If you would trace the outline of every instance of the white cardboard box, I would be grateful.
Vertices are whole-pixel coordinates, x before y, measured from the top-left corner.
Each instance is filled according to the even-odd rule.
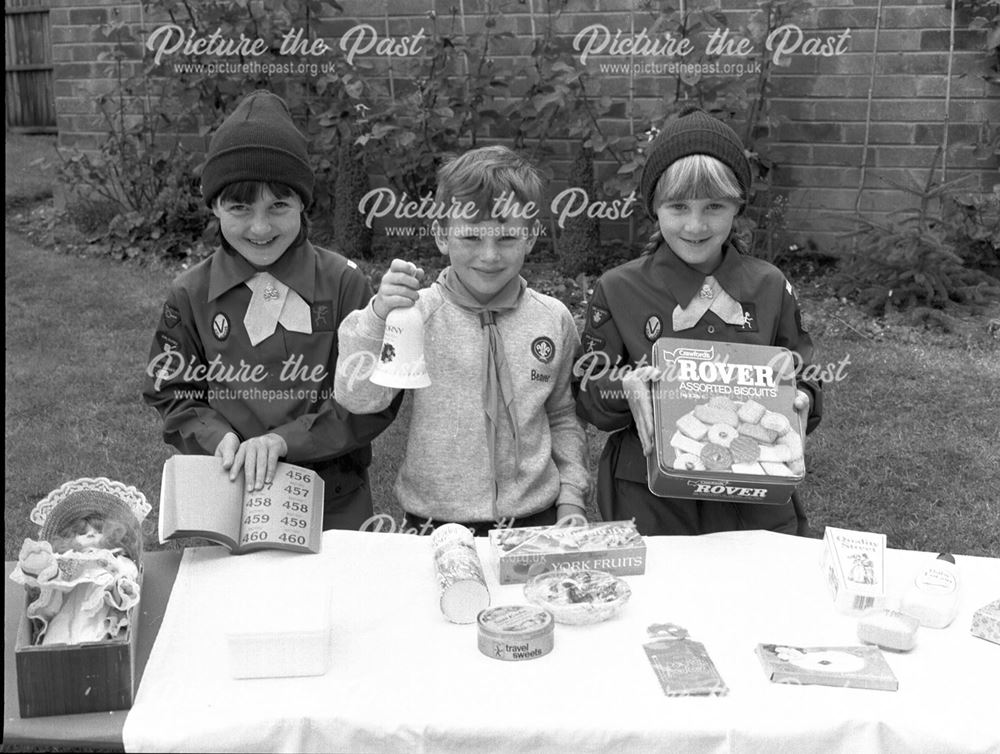
[[[883,534],[826,527],[824,538],[824,551],[822,563],[834,601],[838,609],[847,613],[859,613],[869,609],[882,607],[885,600],[884,556],[887,537]]]
[[[316,587],[321,581],[303,578],[293,580],[283,586],[281,594],[263,593],[255,587],[254,579],[233,588],[234,628],[225,635],[229,659],[230,674],[234,678],[256,678],[324,675],[329,669],[332,659],[332,627],[330,590]],[[288,557],[300,559],[313,557],[295,554]]]

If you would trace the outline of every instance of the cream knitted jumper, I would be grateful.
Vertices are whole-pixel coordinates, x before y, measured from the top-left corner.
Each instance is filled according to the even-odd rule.
[[[569,382],[580,338],[568,309],[558,300],[526,288],[516,308],[496,316],[513,382],[520,447],[516,467],[513,433],[504,411],[497,432],[497,496],[495,509],[482,394],[485,333],[476,315],[446,300],[438,284],[421,291],[417,305],[425,320],[424,349],[431,386],[412,391],[412,407],[406,451],[394,488],[404,511],[437,521],[483,522],[534,514],[560,503],[584,506],[589,482],[585,431],[577,416]],[[378,386],[368,380],[380,353],[385,324],[369,306],[351,313],[339,325],[339,353],[335,384],[335,400],[355,414],[375,413],[387,407],[398,390]]]

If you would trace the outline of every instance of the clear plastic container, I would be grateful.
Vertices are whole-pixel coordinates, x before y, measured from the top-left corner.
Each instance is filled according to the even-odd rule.
[[[630,598],[632,592],[626,582],[606,572],[591,570],[573,571],[552,571],[533,577],[524,588],[525,598],[549,611],[557,622],[574,625],[592,624],[608,620],[617,614]]]

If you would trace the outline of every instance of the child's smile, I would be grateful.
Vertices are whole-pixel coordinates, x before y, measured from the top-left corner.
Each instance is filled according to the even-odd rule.
[[[452,267],[461,282],[480,303],[488,302],[519,274],[527,254],[535,242],[534,224],[522,219],[504,223],[492,219],[480,222],[463,222],[440,228],[436,238],[437,244],[441,252],[448,256]]]
[[[301,227],[302,202],[295,195],[278,199],[265,186],[257,199],[251,204],[229,201],[217,201],[213,208],[214,215],[219,218],[221,231],[226,240],[239,254],[256,267],[266,267],[277,261],[291,245],[298,235]]]
[[[690,266],[708,275],[721,263],[723,247],[729,237],[734,219],[739,209],[739,203],[726,199],[690,199],[662,203],[657,209],[657,217],[661,233],[665,241],[679,258]]]

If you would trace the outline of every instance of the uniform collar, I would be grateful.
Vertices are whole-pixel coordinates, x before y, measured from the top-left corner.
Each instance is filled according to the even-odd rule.
[[[289,249],[273,264],[264,270],[268,272],[297,293],[308,302],[312,302],[314,298],[316,269],[315,259],[317,254],[309,241],[305,241]],[[238,253],[221,249],[212,256],[208,301],[214,300],[227,291],[249,280],[258,270]]]
[[[654,253],[654,264],[664,279],[664,284],[681,307],[686,307],[699,292],[708,275],[693,268],[682,260],[663,241]],[[724,247],[722,261],[716,269],[710,273],[730,296],[739,302],[743,277],[743,257],[730,243]]]

